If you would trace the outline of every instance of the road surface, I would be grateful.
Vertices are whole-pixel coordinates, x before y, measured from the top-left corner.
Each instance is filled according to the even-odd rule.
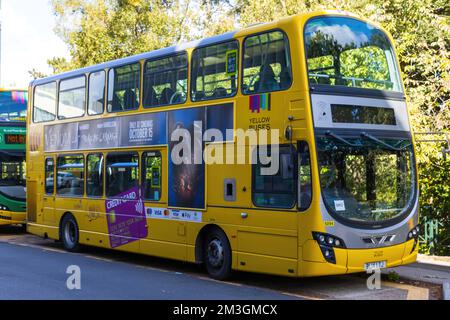
[[[278,292],[249,286],[240,286],[232,284],[208,280],[177,272],[154,269],[126,263],[93,258],[89,256],[45,250],[34,247],[22,246],[6,243],[0,243],[0,300],[9,299],[81,299],[85,300],[108,299],[138,299],[178,300],[191,299],[197,300],[224,299],[258,299],[267,300],[292,299],[296,298]],[[81,290],[68,290],[67,280],[72,274],[66,274],[67,269],[71,266],[77,266],[81,272]],[[71,288],[76,287],[76,281],[68,281]]]
[[[91,300],[95,299],[182,300],[252,300],[309,299],[366,299],[370,300],[387,299],[438,299],[441,286],[432,287],[419,284],[382,282],[380,290],[369,290],[367,286],[368,275],[363,274],[299,279],[236,272],[230,282],[220,282],[209,279],[204,270],[195,265],[140,255],[89,247],[84,247],[82,253],[76,254],[64,252],[61,245],[51,240],[46,240],[24,233],[18,228],[0,228],[0,299],[76,299]],[[72,275],[65,273],[70,266],[80,267],[81,275],[81,290],[68,290],[67,279]]]

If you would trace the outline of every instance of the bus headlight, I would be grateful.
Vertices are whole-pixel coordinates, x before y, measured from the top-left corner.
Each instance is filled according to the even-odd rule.
[[[414,252],[418,244],[419,240],[420,231],[420,227],[419,226],[415,226],[408,234],[407,242],[408,241],[414,239],[414,243],[412,249],[410,253]]]
[[[9,208],[3,205],[0,205],[0,210],[3,211],[9,211]]]
[[[418,238],[420,229],[419,226],[417,226],[413,228],[408,234],[408,239],[406,240],[414,239]]]
[[[326,234],[317,232],[313,232],[313,237],[318,243],[324,257],[327,262],[331,263],[336,264],[336,258],[334,249],[337,248],[346,248],[343,240],[339,238],[329,234]]]

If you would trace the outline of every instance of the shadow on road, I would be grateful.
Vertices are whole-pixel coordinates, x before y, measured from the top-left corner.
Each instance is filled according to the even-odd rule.
[[[389,287],[384,287],[380,290],[372,291],[368,290],[366,282],[368,275],[362,274],[308,278],[291,278],[243,272],[235,272],[228,283],[239,285],[247,285],[277,291],[295,296],[320,299],[399,299],[406,298],[406,294],[400,290]],[[131,264],[138,267],[161,270],[166,272],[183,273],[194,277],[211,280],[202,266],[166,259],[94,247],[83,246],[80,254],[93,259],[105,260],[110,262]],[[13,244],[22,245],[55,251],[65,252],[61,244],[53,240],[44,239],[25,233],[21,227],[12,226],[10,227],[0,227],[0,242],[7,242]]]

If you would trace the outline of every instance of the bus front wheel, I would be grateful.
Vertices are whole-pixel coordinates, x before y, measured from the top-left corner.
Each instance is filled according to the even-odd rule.
[[[211,277],[217,280],[225,280],[231,276],[231,265],[232,263],[231,248],[225,233],[218,229],[214,229],[209,232],[205,240],[204,251],[205,263],[207,271]]]
[[[64,247],[67,251],[74,252],[78,252],[80,248],[79,243],[79,232],[78,225],[75,219],[71,214],[66,214],[61,222],[61,233],[60,238],[62,242]]]

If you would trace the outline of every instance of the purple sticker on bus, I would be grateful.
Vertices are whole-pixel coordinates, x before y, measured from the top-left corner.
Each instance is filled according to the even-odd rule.
[[[126,192],[120,194],[114,199],[109,199],[105,201],[108,227],[108,231],[110,239],[110,244],[111,248],[116,248],[138,240],[147,237],[148,233],[146,226],[146,219],[145,215],[144,204],[141,193],[141,189],[139,187],[135,187]]]

